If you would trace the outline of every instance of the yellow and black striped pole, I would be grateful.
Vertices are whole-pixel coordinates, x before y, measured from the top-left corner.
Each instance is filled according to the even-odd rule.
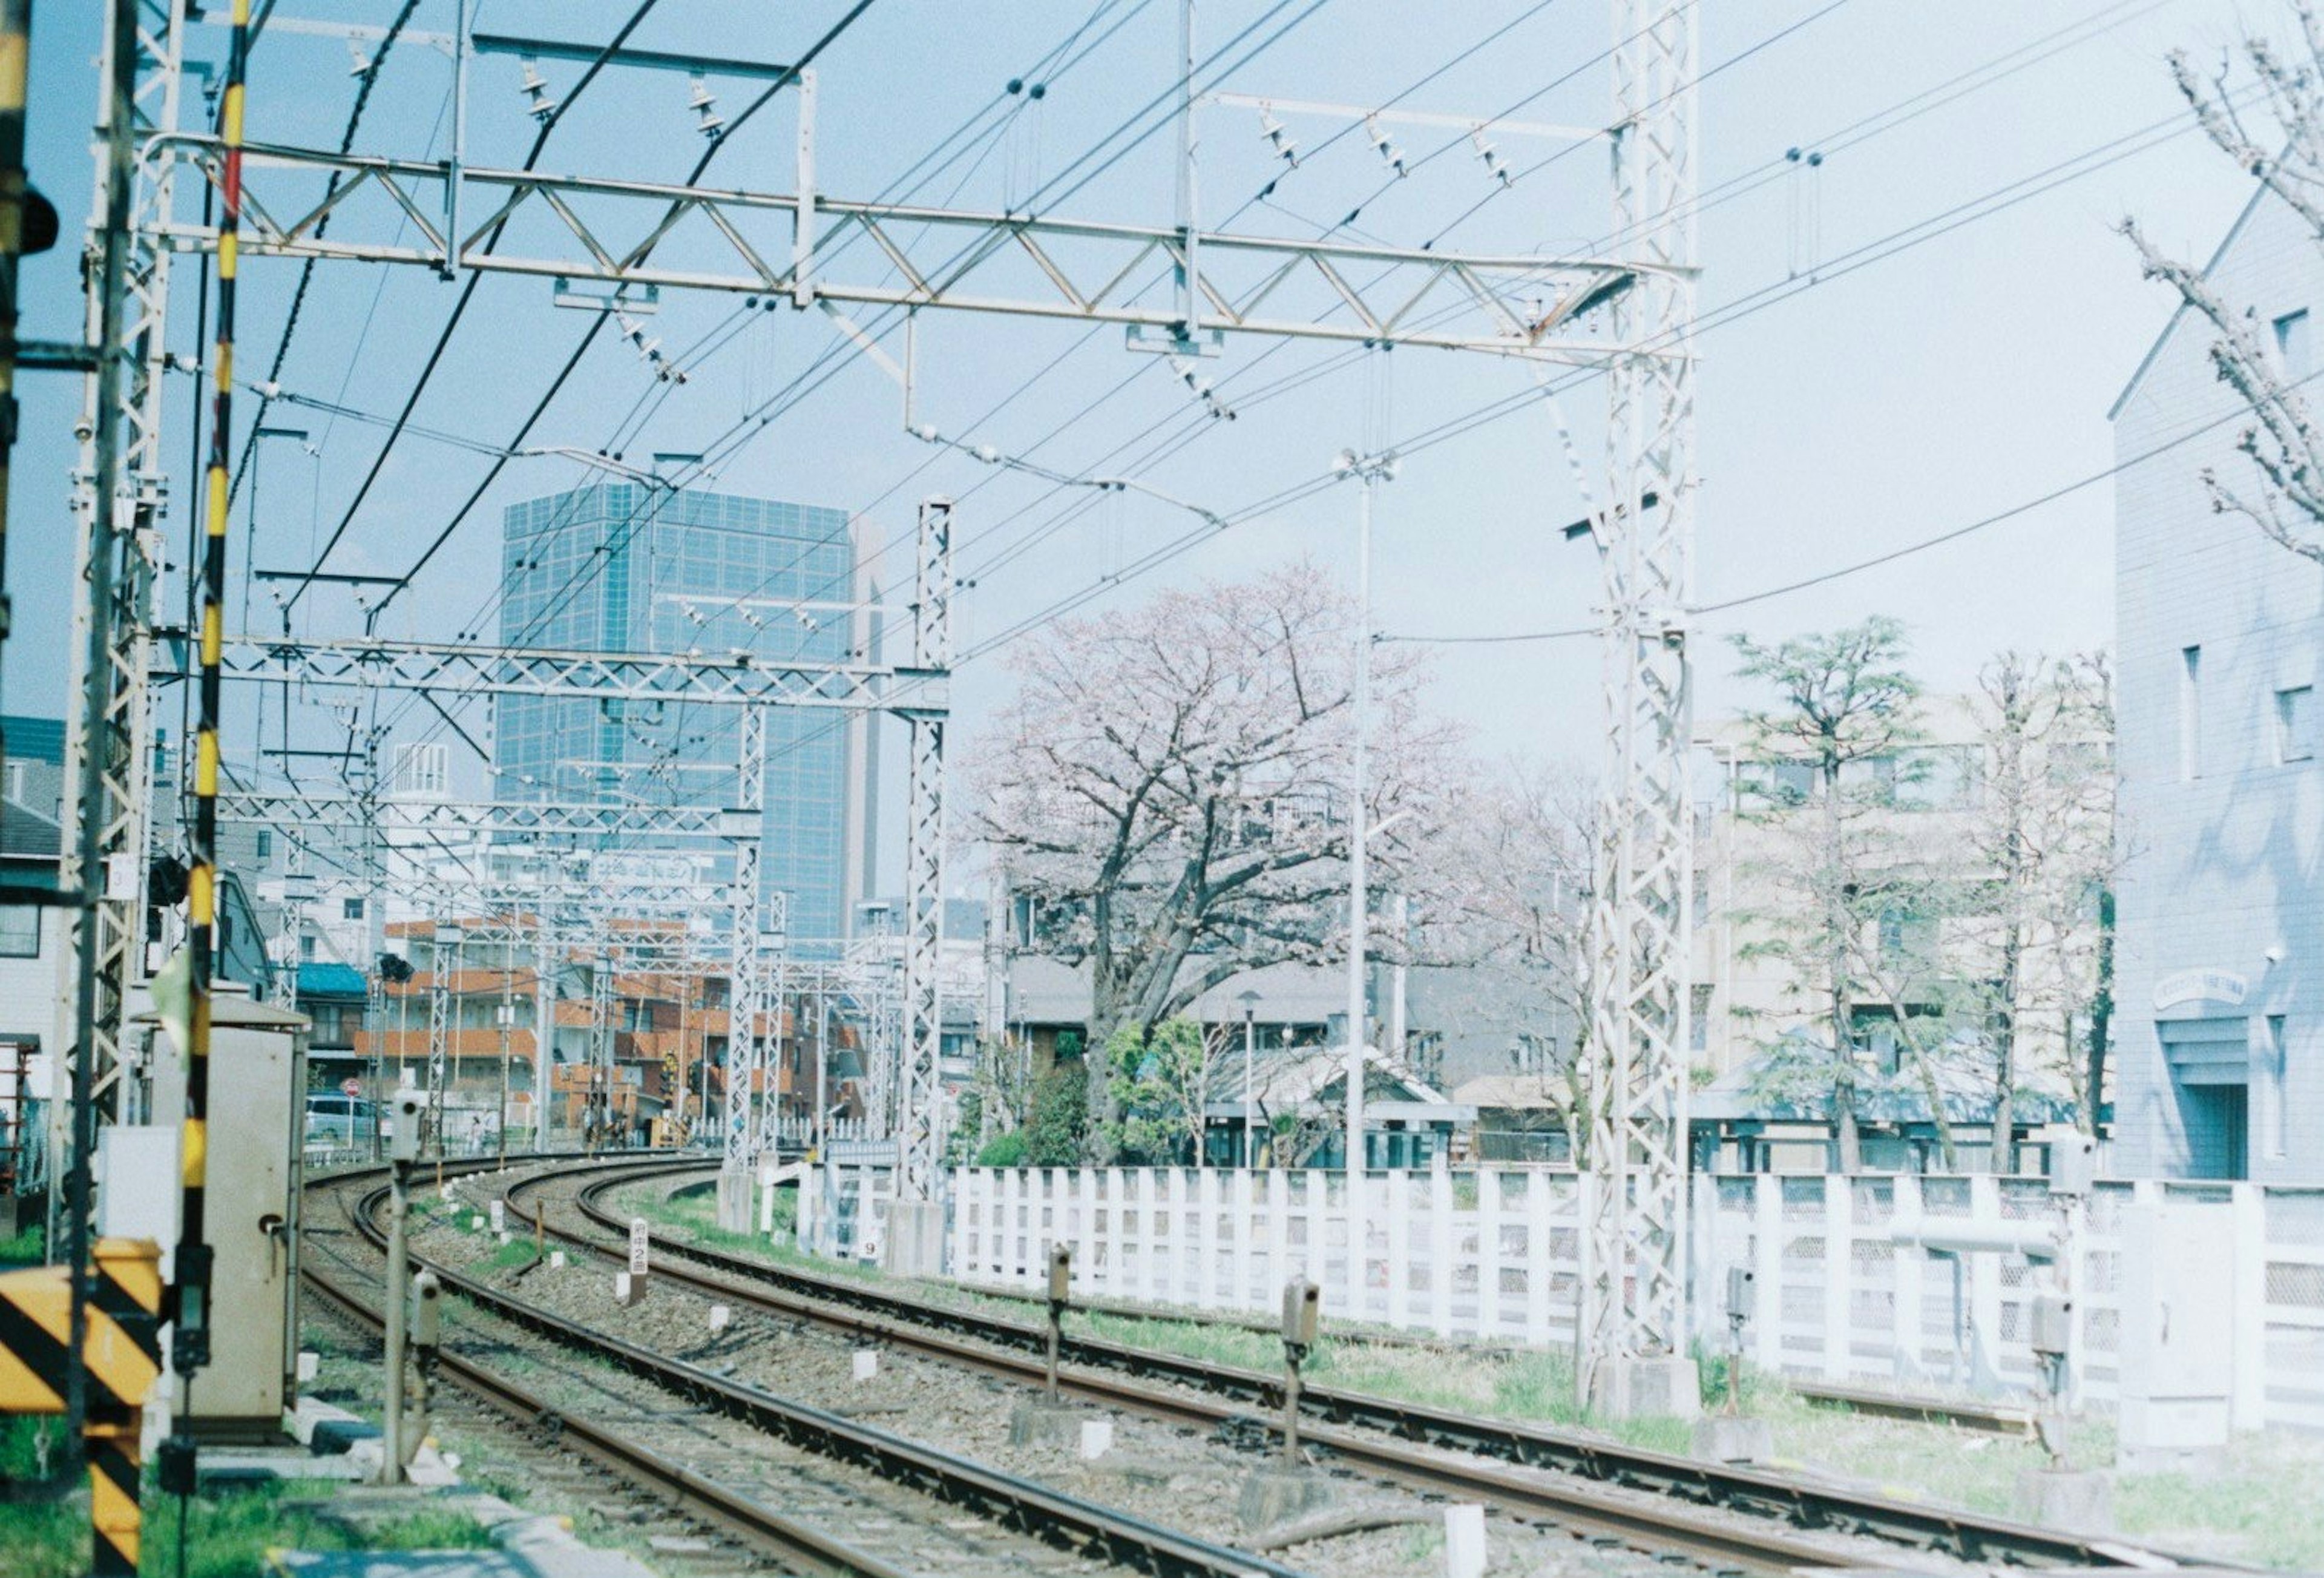
[[[93,1246],[94,1275],[86,1308],[86,1334],[82,1348],[88,1394],[83,1434],[92,1493],[92,1573],[102,1578],[131,1578],[138,1567],[142,1527],[139,1444],[142,1409],[160,1370],[158,1317],[162,1296],[158,1248],[150,1240],[101,1239]],[[73,1295],[68,1268],[53,1266],[0,1276],[0,1414],[66,1414]]]
[[[195,753],[194,810],[189,881],[189,944],[191,969],[182,1167],[182,1215],[175,1267],[177,1293],[171,1368],[187,1380],[208,1361],[210,1251],[205,1241],[208,1075],[217,900],[217,803],[220,768],[221,672],[232,439],[231,417],[250,0],[234,0],[219,126],[217,334],[213,355],[214,392],[200,576],[200,626]],[[181,1437],[189,1414],[189,1384],[179,1397]]]

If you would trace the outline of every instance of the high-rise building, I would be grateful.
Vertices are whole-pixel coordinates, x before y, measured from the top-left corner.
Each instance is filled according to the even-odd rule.
[[[590,651],[724,654],[743,650],[768,661],[876,660],[879,636],[871,558],[856,522],[841,510],[625,481],[582,488],[509,506],[503,519],[502,642],[516,646]],[[733,805],[738,740],[734,708],[685,704],[504,697],[492,747],[501,798],[614,800],[651,805]],[[765,889],[786,895],[789,935],[802,952],[843,938],[855,903],[876,887],[877,740],[873,719],[820,709],[774,708],[769,713],[761,866]]]

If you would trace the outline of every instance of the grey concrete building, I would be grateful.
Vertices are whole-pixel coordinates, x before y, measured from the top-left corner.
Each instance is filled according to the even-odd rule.
[[[2324,625],[2324,568],[2267,540],[2249,520],[2213,512],[2200,475],[2209,466],[2241,485],[2255,485],[2250,463],[2236,452],[2237,400],[2213,374],[2210,327],[2182,309],[2147,355],[2112,411],[2116,449],[2119,820],[2114,1171],[2127,1174],[2324,1183],[2324,767],[2317,707]],[[2324,312],[2324,264],[2314,236],[2281,203],[2264,198],[2245,211],[2209,263],[2207,275],[2225,300],[2247,309],[2292,380],[2311,374],[2311,314]]]

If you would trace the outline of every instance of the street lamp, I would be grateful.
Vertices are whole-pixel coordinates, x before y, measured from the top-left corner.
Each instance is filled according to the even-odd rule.
[[[1248,1171],[1253,1165],[1253,1121],[1255,1103],[1255,1088],[1253,1074],[1255,1038],[1255,1010],[1261,997],[1255,990],[1244,990],[1236,999],[1242,1008],[1245,1024],[1243,1103],[1243,1168]]]

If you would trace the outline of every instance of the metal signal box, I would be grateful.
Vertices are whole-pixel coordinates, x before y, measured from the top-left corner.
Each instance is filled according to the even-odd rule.
[[[2055,1292],[2045,1291],[2034,1293],[2030,1305],[2029,1345],[2036,1355],[2061,1356],[2068,1352],[2070,1344],[2071,1303],[2066,1296]]]
[[[1319,1327],[1320,1289],[1312,1280],[1294,1279],[1285,1289],[1282,1310],[1282,1341],[1303,1348],[1312,1346],[1316,1340]]]
[[[297,1278],[306,1102],[307,1017],[252,999],[239,983],[218,982],[213,992],[207,1129],[205,1237],[211,1253],[208,1361],[192,1380],[193,1435],[206,1441],[270,1439],[280,1435],[284,1408],[295,1400],[297,1358]],[[152,1112],[156,1124],[182,1125],[186,1109],[183,1058],[154,1016],[143,1022],[157,1024]],[[166,1189],[174,1222],[180,1180],[171,1177],[115,1180],[110,1186]]]

